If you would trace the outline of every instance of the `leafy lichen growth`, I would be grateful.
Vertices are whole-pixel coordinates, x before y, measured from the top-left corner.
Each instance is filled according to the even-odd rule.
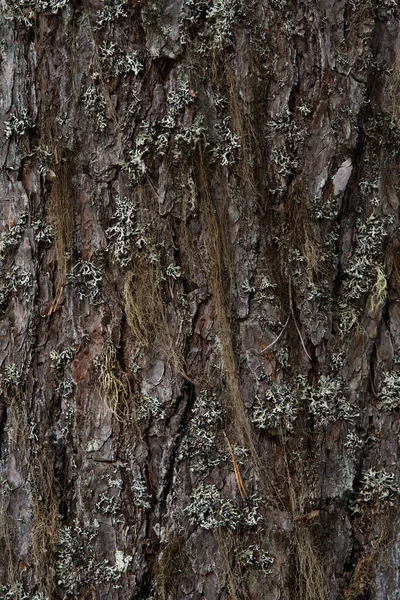
[[[344,291],[347,299],[354,300],[358,298],[364,293],[371,289],[373,282],[374,267],[381,252],[383,242],[387,233],[387,220],[373,214],[364,220],[359,220],[356,225],[356,233],[355,250],[350,261],[349,265],[345,271]]]
[[[234,530],[239,525],[240,519],[239,511],[235,506],[232,501],[223,499],[215,485],[205,485],[202,481],[193,491],[191,497],[192,502],[185,510],[192,524],[197,525],[207,530],[212,530],[221,527],[225,527]]]
[[[257,545],[251,545],[247,547],[239,553],[238,557],[241,565],[245,567],[250,567],[259,569],[265,576],[269,575],[273,572],[270,567],[274,560],[263,548],[256,544]]]
[[[109,78],[124,75],[132,74],[136,77],[143,69],[143,65],[138,54],[135,50],[128,52],[123,52],[115,43],[104,41],[100,49],[100,55],[103,66]]]
[[[0,289],[0,311],[4,311],[6,308],[10,298],[20,290],[23,289],[23,296],[26,296],[32,285],[32,274],[18,265],[13,265],[5,275],[2,281],[2,285]]]
[[[75,388],[73,381],[70,379],[64,379],[59,382],[56,391],[59,396],[63,398],[68,398],[72,396],[74,391],[74,386]]]
[[[218,430],[223,420],[222,408],[215,394],[211,394],[204,390],[198,394],[191,412],[191,419],[187,434],[183,440],[181,446],[178,456],[178,460],[185,460],[189,458],[192,470],[201,472],[218,465],[226,459],[225,455],[218,451],[217,440]]]
[[[252,420],[255,425],[260,429],[273,429],[278,428],[291,433],[298,413],[298,402],[296,393],[292,386],[285,384],[271,383],[266,392],[264,401],[257,397],[253,407]]]
[[[97,306],[103,302],[101,291],[102,276],[100,267],[96,266],[92,261],[80,261],[74,265],[69,275],[69,281],[74,283],[77,294],[80,299],[88,298],[89,302],[94,306]]]
[[[112,23],[121,18],[127,17],[127,4],[126,0],[105,0],[102,8],[98,11],[97,16],[97,27],[101,27],[108,23]]]
[[[48,596],[41,592],[37,591],[33,595],[26,592],[23,587],[22,583],[16,583],[10,586],[4,586],[0,588],[0,592],[2,600],[50,600]]]
[[[32,228],[34,232],[35,240],[36,243],[43,246],[47,246],[51,244],[55,236],[54,230],[52,226],[45,223],[39,220],[32,222]]]
[[[140,477],[134,477],[131,484],[131,490],[133,494],[133,500],[134,504],[138,507],[147,509],[151,508],[151,498],[148,492],[147,486],[145,480]]]
[[[69,364],[75,355],[75,350],[69,346],[58,352],[55,350],[50,350],[50,355],[51,365],[54,370],[59,371],[63,371]]]
[[[316,388],[311,388],[309,396],[310,400],[310,411],[314,418],[316,426],[321,428],[325,427],[331,422],[337,420],[341,420],[352,423],[358,414],[354,407],[350,405],[346,398],[344,382],[337,376],[327,375],[329,376],[321,376]]]
[[[252,527],[258,526],[263,519],[260,509],[262,503],[262,499],[255,495],[247,497],[245,506],[241,509],[230,500],[223,498],[215,485],[207,485],[201,481],[192,492],[191,497],[192,503],[184,509],[192,524],[199,526],[207,530],[214,530],[218,528],[225,528],[233,530],[237,529],[239,526]]]
[[[25,211],[18,216],[18,217],[14,225],[11,226],[6,232],[1,235],[0,240],[0,260],[3,260],[7,251],[11,248],[15,246],[19,243],[24,232],[26,228],[28,220],[28,215]]]
[[[381,388],[379,395],[381,400],[380,407],[382,410],[387,411],[398,410],[400,407],[400,372],[396,371],[389,371],[384,374]]]
[[[137,416],[138,420],[145,424],[147,424],[153,416],[160,419],[164,419],[165,414],[164,409],[164,403],[160,399],[155,396],[150,396],[144,392],[141,397],[139,405],[137,409]]]
[[[200,31],[199,36],[201,42],[197,50],[201,54],[214,50],[221,50],[228,47],[232,44],[236,25],[240,17],[240,3],[236,0],[211,0],[211,2],[204,0],[185,0],[180,19],[181,42],[185,44],[188,40],[187,28],[198,27],[200,23],[205,23],[204,31]]]
[[[103,132],[107,126],[107,107],[103,92],[102,93],[100,82],[100,77],[99,73],[95,72],[92,77],[93,80],[91,85],[85,91],[82,98],[84,110],[87,115],[95,121],[95,127],[97,131]]]
[[[32,121],[28,114],[28,109],[21,107],[17,115],[12,115],[9,120],[5,122],[4,133],[5,137],[8,139],[15,135],[18,138],[22,137],[32,126]]]
[[[400,491],[399,485],[396,484],[394,474],[383,470],[379,471],[371,468],[362,475],[361,483],[356,502],[355,512],[360,512],[361,504],[376,502],[383,504],[387,503],[392,506],[399,495]]]
[[[144,233],[142,227],[137,224],[137,204],[129,198],[122,198],[118,195],[115,201],[116,206],[112,221],[112,225],[106,231],[108,238],[112,240],[111,249],[114,258],[119,265],[123,267],[128,266],[134,257],[136,251],[146,244]]]
[[[5,14],[6,18],[15,20],[28,26],[32,26],[34,18],[40,13],[47,12],[54,14],[61,10],[68,4],[69,0],[4,0]]]
[[[2,381],[8,385],[19,386],[21,383],[21,373],[18,367],[14,362],[12,364],[5,366],[2,372]]]
[[[99,525],[96,520],[92,527],[84,527],[76,520],[71,526],[65,526],[61,528],[58,544],[58,553],[56,565],[56,571],[58,579],[58,585],[65,590],[67,596],[77,597],[81,588],[89,584],[98,584],[111,583],[115,589],[119,589],[121,576],[128,569],[132,557],[126,556],[121,550],[116,550],[112,565],[108,559],[100,561],[96,558],[98,554],[96,547],[96,541]]]
[[[323,429],[336,420],[342,420],[352,424],[358,413],[346,398],[346,390],[343,380],[337,375],[322,375],[315,387],[310,386],[303,375],[296,377],[293,383],[271,383],[266,392],[264,399],[257,397],[253,407],[252,418],[253,423],[260,429],[278,429],[288,433],[292,433],[301,406],[308,406],[309,412],[313,417],[315,429]]]

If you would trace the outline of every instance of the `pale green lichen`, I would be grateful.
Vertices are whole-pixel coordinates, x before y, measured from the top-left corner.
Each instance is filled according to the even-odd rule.
[[[131,558],[120,550],[116,550],[113,557],[114,565],[107,559],[99,561],[97,557],[96,541],[99,525],[96,519],[92,527],[84,527],[77,520],[70,526],[63,526],[60,530],[56,567],[57,580],[58,585],[65,590],[68,596],[77,597],[81,588],[92,583],[100,584],[111,583],[114,589],[119,589],[121,576],[128,568],[131,562]]]
[[[387,226],[388,220],[373,214],[363,220],[360,218],[357,222],[355,236],[355,249],[353,253],[349,264],[344,273],[344,294],[347,300],[354,300],[358,298],[364,293],[369,291],[373,285],[374,267],[377,263],[380,254],[382,250],[382,245],[387,234]]]
[[[13,115],[5,122],[4,127],[4,134],[7,140],[13,136],[17,138],[22,137],[33,125],[32,119],[29,117],[27,109],[23,107],[19,109],[18,114]]]
[[[18,245],[25,230],[27,226],[28,218],[28,212],[22,212],[18,217],[15,223],[8,228],[8,230],[3,233],[0,238],[0,260],[4,260],[7,251],[12,248]]]
[[[232,501],[223,499],[215,485],[205,485],[202,481],[193,491],[191,495],[191,503],[184,511],[188,516],[191,523],[207,530],[212,530],[221,527],[225,527],[232,530],[236,529],[240,521],[240,517],[239,512]]]
[[[144,423],[148,424],[150,419],[153,417],[160,419],[164,419],[165,415],[165,410],[164,403],[158,397],[149,395],[144,392],[141,397],[137,411],[137,418]]]
[[[240,509],[232,500],[224,499],[215,485],[207,485],[201,481],[192,492],[191,497],[191,503],[185,508],[185,512],[188,516],[192,525],[199,526],[207,530],[213,530],[219,528],[225,528],[234,530],[241,526],[249,527],[249,528],[257,526],[262,522],[263,518],[261,511],[262,499],[255,495],[247,497],[245,505]]]
[[[22,381],[22,377],[21,372],[17,365],[14,362],[9,365],[5,366],[1,372],[1,379],[2,383],[8,386],[13,386],[17,388],[21,385]]]
[[[220,464],[226,460],[226,455],[222,453],[218,450],[217,439],[218,431],[223,421],[223,415],[222,408],[215,394],[203,390],[198,393],[190,415],[190,423],[186,434],[182,442],[178,456],[178,461],[190,460],[191,469],[194,471],[204,471]]]
[[[286,384],[271,383],[266,391],[264,399],[257,397],[252,409],[252,422],[260,429],[282,428],[284,430],[289,432],[293,430],[298,411],[298,399],[294,388]]]
[[[400,493],[399,485],[395,481],[395,474],[383,470],[379,471],[372,468],[362,474],[360,489],[357,496],[356,505],[356,512],[359,511],[362,504],[375,502],[386,503],[393,506]]]
[[[380,407],[382,410],[387,411],[398,410],[400,407],[400,372],[396,371],[391,371],[384,373],[381,388],[379,394],[381,400]]]
[[[151,508],[151,497],[148,492],[147,485],[144,479],[140,477],[133,477],[131,485],[131,489],[133,496],[133,502],[137,507],[147,509]]]
[[[37,220],[32,223],[32,228],[34,232],[35,242],[39,245],[45,246],[49,246],[54,240],[55,234],[53,227],[39,220]]]
[[[121,198],[118,194],[115,200],[115,211],[112,220],[112,224],[106,231],[106,235],[111,241],[110,249],[115,260],[120,266],[125,267],[129,265],[134,258],[137,251],[147,245],[147,239],[143,227],[137,223],[137,205],[135,201],[127,197]]]
[[[323,429],[336,420],[342,420],[352,424],[358,415],[356,408],[349,403],[346,397],[346,388],[342,379],[337,375],[322,375],[316,386],[310,386],[304,376],[297,376],[292,383],[271,383],[266,391],[264,398],[257,396],[252,409],[252,421],[260,429],[279,429],[290,434],[294,429],[295,423],[301,408],[307,406],[310,414],[313,418],[315,429]]]
[[[201,41],[200,45],[196,48],[198,53],[204,53],[214,50],[221,50],[228,47],[233,41],[236,25],[240,19],[241,11],[241,6],[238,0],[185,0],[183,6],[180,18],[180,31],[181,43],[185,44],[189,40],[187,30],[189,27],[198,26],[200,22],[205,25],[204,30],[199,32],[199,37]]]
[[[266,551],[257,544],[254,544],[247,547],[239,553],[238,557],[240,564],[246,567],[250,567],[258,569],[266,576],[272,574],[271,566],[274,562],[274,558],[271,557],[267,551]]]
[[[96,23],[98,28],[102,27],[107,24],[115,22],[121,18],[127,17],[127,0],[105,0],[103,6],[97,13],[96,19]]]
[[[100,83],[100,75],[98,72],[94,72],[92,76],[92,82],[85,91],[82,98],[83,106],[86,115],[94,120],[96,130],[102,132],[107,128],[107,107],[103,92]]]
[[[64,379],[59,382],[59,383],[56,389],[57,394],[61,397],[63,398],[67,398],[72,396],[74,391],[74,386],[75,388],[73,381],[70,379]]]
[[[13,265],[4,276],[1,282],[0,295],[0,311],[4,311],[11,297],[16,294],[21,289],[23,297],[27,297],[32,287],[32,274],[19,265]]]
[[[68,346],[59,352],[55,350],[51,350],[50,353],[51,366],[54,370],[59,371],[66,370],[64,369],[68,366],[75,355],[75,351],[72,347]]]
[[[310,411],[314,418],[316,426],[321,428],[325,427],[330,423],[336,420],[342,420],[351,423],[359,414],[354,406],[350,405],[346,398],[346,389],[343,381],[337,376],[328,375],[330,376],[321,376],[316,387],[310,389],[309,393]]]
[[[100,55],[104,69],[108,76],[108,78],[131,74],[137,76],[143,69],[143,65],[138,54],[134,49],[129,52],[122,51],[114,42],[107,42],[106,39],[100,47]]]
[[[69,275],[69,281],[73,283],[78,296],[81,300],[87,298],[90,304],[97,306],[103,302],[101,291],[102,276],[100,267],[89,261],[80,261],[74,265]]]

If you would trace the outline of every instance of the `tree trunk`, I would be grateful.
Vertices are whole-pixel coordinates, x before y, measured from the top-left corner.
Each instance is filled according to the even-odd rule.
[[[0,0],[0,217],[0,382],[0,591],[1,599],[215,600],[400,600],[399,474],[400,380],[399,235],[400,65],[397,0],[356,0],[302,3],[280,0]]]

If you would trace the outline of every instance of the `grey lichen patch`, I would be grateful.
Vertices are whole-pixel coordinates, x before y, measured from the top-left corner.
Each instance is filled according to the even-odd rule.
[[[35,18],[39,13],[46,12],[54,14],[63,9],[68,4],[69,0],[4,0],[5,12],[6,18],[15,20],[24,24],[27,26],[32,26]]]
[[[374,310],[383,304],[386,292],[386,282],[382,265],[382,255],[383,247],[388,231],[388,227],[391,222],[391,218],[372,215],[364,219],[360,217],[357,221],[355,232],[355,247],[348,264],[344,271],[342,296],[339,302],[339,330],[342,335],[346,335],[354,325],[359,323],[361,311],[358,300],[367,292],[371,292],[370,303],[370,308]]]
[[[346,300],[354,300],[360,297],[364,293],[371,289],[373,282],[373,269],[376,264],[382,251],[382,246],[387,234],[387,219],[372,214],[364,220],[361,219],[357,220],[355,238],[355,250],[351,258],[349,266],[345,269],[344,289],[344,293]]]
[[[164,402],[155,395],[150,396],[148,393],[143,393],[138,403],[137,412],[137,419],[145,425],[148,425],[151,418],[154,417],[158,419],[164,419],[165,415],[165,409]]]
[[[239,155],[238,151],[240,147],[240,142],[238,137],[232,130],[230,126],[230,117],[226,117],[215,124],[215,139],[210,147],[210,151],[212,159],[219,162],[221,166],[226,167],[233,166],[238,159]]]
[[[349,430],[345,439],[344,443],[344,447],[347,453],[352,459],[356,458],[362,446],[362,441],[359,435],[353,430]]]
[[[92,78],[92,83],[88,86],[83,95],[82,100],[85,113],[89,117],[94,121],[96,130],[102,132],[107,128],[107,106],[103,91],[102,90],[100,80],[100,73],[94,72]]]
[[[394,473],[390,473],[384,470],[377,470],[372,468],[363,473],[360,488],[356,499],[354,512],[359,513],[361,510],[363,504],[377,503],[381,506],[387,504],[394,506],[396,500],[399,496],[400,490],[398,483],[396,483]]]
[[[90,527],[84,527],[76,520],[71,526],[65,526],[61,528],[58,544],[58,552],[56,566],[56,572],[58,579],[58,586],[64,589],[67,595],[75,597],[79,594],[80,589],[93,583],[100,584],[110,583],[117,590],[120,586],[120,579],[128,568],[132,558],[117,550],[112,558],[113,562],[108,559],[98,560],[98,545],[97,538],[99,525],[97,521]]]
[[[2,369],[1,374],[1,382],[3,386],[12,386],[16,388],[20,387],[22,380],[22,375],[20,370],[16,364],[12,362],[12,364],[6,366]]]
[[[68,398],[72,396],[73,395],[75,386],[73,381],[70,379],[65,378],[67,379],[62,379],[59,383],[56,390],[57,394],[62,398]]]
[[[151,172],[155,158],[167,156],[172,159],[173,163],[178,166],[182,158],[186,163],[188,150],[193,151],[201,140],[205,140],[206,130],[204,119],[201,114],[193,115],[193,108],[197,95],[196,91],[190,86],[188,79],[178,77],[175,85],[168,93],[166,105],[166,113],[164,117],[153,120],[143,120],[137,129],[133,145],[129,151],[125,153],[125,160],[122,166],[129,174],[134,184],[144,181],[145,176]]]
[[[202,472],[220,464],[226,460],[226,454],[222,453],[218,448],[218,432],[223,421],[223,411],[216,395],[203,390],[198,395],[191,412],[190,424],[187,433],[182,442],[178,456],[178,460],[190,460],[191,470]]]
[[[148,487],[143,477],[133,477],[131,484],[131,489],[133,496],[133,502],[137,507],[147,509],[151,508],[151,497],[148,491]]]
[[[54,228],[50,225],[47,224],[40,220],[37,220],[32,223],[32,227],[34,234],[36,244],[43,246],[49,246],[53,242],[55,235]]]
[[[0,237],[0,261],[4,259],[8,250],[18,245],[27,226],[28,218],[27,212],[22,212],[18,217],[15,223],[10,226]]]
[[[97,511],[104,515],[115,517],[119,513],[121,509],[121,497],[114,495],[112,496],[108,493],[100,493],[97,499],[95,507]]]
[[[4,125],[4,134],[7,140],[13,136],[20,138],[33,126],[33,122],[26,108],[20,107],[17,114],[13,114]]]
[[[101,268],[90,261],[80,261],[74,265],[70,272],[68,277],[69,281],[73,283],[78,296],[81,300],[87,298],[92,306],[98,306],[103,302],[103,298],[101,292],[102,273]]]
[[[100,55],[104,71],[108,79],[122,75],[127,75],[131,74],[137,77],[143,69],[143,64],[140,59],[138,53],[134,50],[127,52],[122,50],[113,42],[107,42],[106,39],[100,47]]]
[[[142,122],[140,128],[140,129],[134,140],[134,145],[132,149],[128,151],[125,162],[122,166],[129,174],[134,183],[138,183],[144,177],[148,170],[146,159],[151,153],[154,143],[154,128],[147,122]]]
[[[13,265],[0,281],[0,311],[4,311],[6,308],[11,297],[17,294],[21,289],[23,297],[27,297],[32,285],[32,274],[22,267],[18,265]]]
[[[178,117],[187,107],[194,103],[194,101],[196,94],[190,86],[188,79],[179,79],[175,88],[169,92],[167,99],[168,107],[167,118],[173,119]]]
[[[266,391],[264,399],[257,397],[253,406],[252,417],[253,423],[260,429],[279,429],[289,432],[293,430],[294,424],[297,417],[299,400],[297,391],[294,387],[284,383],[280,384],[272,382]]]
[[[54,370],[59,371],[63,371],[68,366],[75,355],[75,351],[72,347],[68,346],[58,352],[55,350],[51,350],[50,353],[51,366]]]
[[[127,17],[127,0],[104,0],[102,8],[97,12],[96,21],[96,26],[99,28],[111,23],[115,22],[122,18]]]
[[[201,481],[192,492],[191,497],[191,503],[185,508],[185,512],[189,517],[191,524],[202,527],[207,530],[212,530],[223,528],[234,530],[240,526],[249,527],[254,527],[259,525],[263,519],[261,512],[262,499],[256,495],[247,497],[246,504],[242,507],[237,506],[232,500],[224,499],[216,486],[212,484],[208,485]]]
[[[212,530],[221,527],[225,527],[232,530],[236,529],[240,522],[240,517],[239,512],[231,500],[226,500],[222,498],[220,493],[215,485],[205,485],[202,481],[193,491],[191,495],[191,502],[185,511],[193,525],[196,525],[208,530]]]
[[[9,586],[4,586],[0,588],[0,592],[2,600],[50,600],[50,598],[45,594],[39,591],[35,592],[33,595],[29,594],[25,591],[22,583],[16,583]]]
[[[142,228],[137,222],[137,205],[135,201],[126,197],[122,199],[118,194],[115,200],[115,211],[112,220],[111,226],[107,229],[106,234],[111,241],[110,249],[114,258],[119,265],[123,267],[128,266],[134,257],[136,252],[146,246],[146,236]]]
[[[317,386],[309,390],[309,402],[310,411],[314,418],[317,428],[324,428],[330,423],[339,420],[345,421],[352,424],[359,414],[354,406],[349,403],[346,397],[346,387],[342,379],[336,375],[329,375],[327,376],[321,376]]]
[[[274,562],[274,558],[269,555],[269,553],[257,544],[252,544],[243,549],[238,556],[241,565],[246,568],[253,568],[259,570],[266,576],[272,574],[271,566]]]
[[[252,421],[260,429],[277,429],[283,432],[289,433],[293,432],[300,409],[307,407],[310,415],[312,414],[315,430],[323,430],[332,422],[339,420],[352,424],[358,415],[357,409],[348,402],[346,386],[341,378],[336,374],[320,376],[318,383],[314,387],[309,385],[305,377],[300,375],[295,378],[292,383],[271,383],[266,391],[264,399],[257,397],[252,410]]]
[[[272,163],[275,165],[276,171],[282,178],[286,178],[292,175],[295,170],[298,166],[297,159],[290,154],[285,148],[276,146],[272,150],[271,159],[272,157]]]
[[[220,51],[228,47],[233,41],[236,26],[239,20],[241,13],[241,7],[238,0],[212,0],[211,2],[192,0],[185,0],[180,18],[180,33],[181,43],[185,44],[189,42],[189,35],[187,29],[196,27],[205,22],[205,28],[199,32],[199,44],[196,51],[200,54],[217,50]]]
[[[384,373],[380,391],[379,396],[381,400],[380,407],[382,410],[387,411],[398,410],[400,407],[400,372],[396,371],[391,371]]]

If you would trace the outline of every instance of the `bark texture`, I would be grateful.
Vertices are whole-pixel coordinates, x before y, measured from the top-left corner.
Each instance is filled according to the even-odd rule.
[[[0,0],[0,376],[0,557],[0,597],[10,599],[215,600],[400,600],[399,472],[400,380],[399,230],[400,68],[397,0],[247,0]]]

